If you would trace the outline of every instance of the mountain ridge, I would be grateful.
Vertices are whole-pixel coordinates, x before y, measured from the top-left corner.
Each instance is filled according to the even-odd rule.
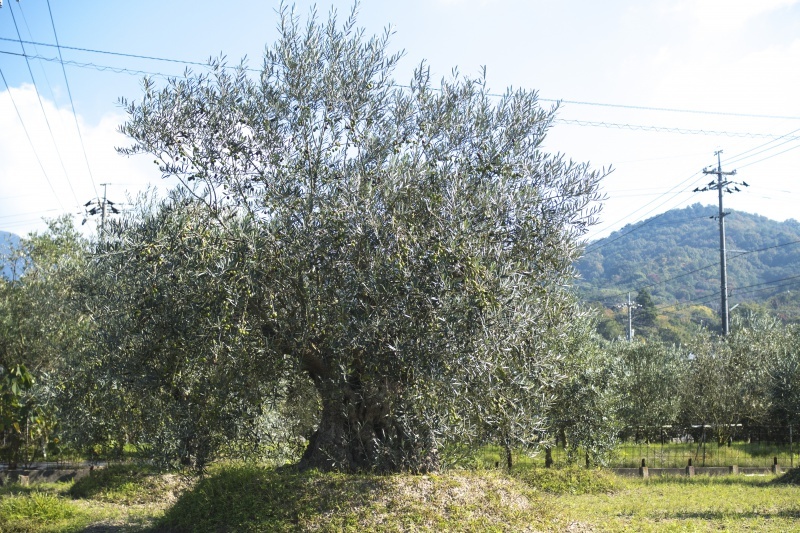
[[[674,209],[640,222],[628,225],[604,238],[588,244],[584,255],[575,265],[579,275],[576,285],[584,300],[613,306],[628,291],[634,293],[643,288],[648,290],[657,304],[703,304],[713,307],[720,294],[719,255],[719,225],[715,219],[719,208],[698,203],[682,209]],[[782,291],[800,287],[800,222],[793,219],[779,222],[760,215],[731,210],[725,217],[729,292],[731,304],[750,302],[762,304]]]

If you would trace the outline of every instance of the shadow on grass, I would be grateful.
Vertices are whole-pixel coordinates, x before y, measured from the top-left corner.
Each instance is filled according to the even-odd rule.
[[[85,498],[92,499],[102,494],[122,491],[130,487],[131,485],[157,473],[154,469],[142,464],[122,464],[94,470],[89,475],[78,480],[73,484],[69,491],[70,496],[77,498]]]
[[[677,485],[675,484],[696,486],[700,485],[713,486],[740,486],[768,488],[775,479],[771,476],[720,475],[719,476],[703,475],[698,475],[691,477],[680,475],[665,475],[663,476],[652,477],[645,481],[652,485],[664,484],[665,485]]]
[[[759,520],[782,519],[795,519],[800,518],[800,510],[796,509],[790,509],[773,512],[761,512],[751,511],[739,512],[729,511],[727,512],[721,511],[676,512],[663,514],[659,518],[670,520],[695,520],[714,521],[718,522],[728,519],[744,520],[746,519]]]
[[[344,508],[355,509],[369,507],[374,496],[384,491],[387,478],[374,475],[321,474],[315,471],[300,472],[292,469],[272,469],[245,465],[225,468],[198,482],[193,489],[184,493],[167,512],[154,531],[285,531],[303,529],[307,521],[334,514]]]

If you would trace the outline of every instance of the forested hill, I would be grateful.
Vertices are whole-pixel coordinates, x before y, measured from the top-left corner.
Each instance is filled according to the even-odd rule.
[[[20,238],[15,234],[3,231],[0,231],[0,267],[2,276],[8,278],[11,276],[11,271],[10,264],[8,261],[8,256],[10,251],[19,245]]]
[[[640,288],[647,288],[656,304],[691,303],[717,307],[720,292],[719,259],[719,227],[716,219],[717,207],[696,204],[684,209],[672,210],[647,220],[627,226],[605,238],[592,242],[587,246],[585,255],[576,265],[580,275],[578,285],[584,300],[607,304],[620,303],[624,292],[630,291],[635,295]],[[728,254],[728,284],[731,296],[730,305],[750,302],[763,303],[770,299],[782,299],[794,306],[790,291],[800,291],[800,222],[793,220],[778,222],[762,216],[732,210],[725,218]]]

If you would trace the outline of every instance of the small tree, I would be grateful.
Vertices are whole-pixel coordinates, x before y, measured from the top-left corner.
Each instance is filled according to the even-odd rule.
[[[634,314],[634,321],[637,326],[644,328],[651,328],[655,326],[657,315],[657,311],[650,294],[646,288],[644,288],[639,290],[635,299],[635,303],[639,305]]]
[[[518,91],[492,97],[483,80],[456,76],[434,88],[427,67],[420,65],[407,87],[396,85],[390,76],[400,56],[387,54],[388,34],[366,40],[351,16],[340,28],[334,15],[323,25],[312,16],[305,28],[282,6],[279,41],[266,52],[261,73],[253,79],[244,68],[213,62],[210,74],[189,75],[160,90],[146,80],[141,102],[125,103],[130,118],[122,129],[134,142],[123,154],[150,153],[164,175],[179,178],[204,204],[205,214],[227,237],[214,240],[216,262],[250,256],[241,283],[206,268],[213,283],[230,294],[231,307],[215,306],[210,312],[224,322],[235,316],[245,330],[263,332],[251,376],[276,398],[297,380],[311,378],[321,402],[321,416],[301,462],[305,466],[347,469],[424,470],[437,467],[439,450],[449,441],[478,439],[487,427],[501,428],[513,442],[534,442],[550,401],[547,391],[558,380],[557,365],[577,311],[569,290],[581,237],[592,221],[600,172],[539,150],[556,110],[540,108],[535,92]],[[126,365],[153,358],[149,345],[130,350]],[[170,273],[169,267],[154,260],[145,271],[151,280]],[[190,302],[177,298],[175,308],[186,308]],[[128,258],[137,249],[122,246]],[[197,357],[187,348],[181,357]],[[155,327],[144,317],[142,327]]]
[[[0,418],[0,433],[4,434],[3,442],[13,451],[8,453],[14,460],[25,459],[38,454],[46,458],[50,451],[55,451],[57,406],[55,400],[61,378],[70,370],[66,362],[71,354],[81,349],[87,328],[84,314],[73,305],[79,276],[84,265],[86,242],[75,230],[69,217],[50,221],[48,231],[29,235],[21,240],[9,262],[15,266],[11,281],[0,278],[0,395],[4,404]]]
[[[619,417],[626,427],[638,439],[642,437],[653,438],[660,434],[661,426],[671,424],[678,419],[688,361],[686,352],[676,347],[668,347],[659,343],[636,343],[620,342],[612,346],[613,357],[617,362],[617,382],[620,396]]]
[[[554,400],[549,413],[550,438],[558,437],[566,448],[568,462],[576,462],[583,459],[587,467],[606,463],[617,442],[620,428],[618,413],[620,395],[615,354],[605,346],[603,342],[591,333],[594,326],[593,321],[585,320],[575,326],[570,348],[558,367],[565,378],[557,384],[553,391]]]

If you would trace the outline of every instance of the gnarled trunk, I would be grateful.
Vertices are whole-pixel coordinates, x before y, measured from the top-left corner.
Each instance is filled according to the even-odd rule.
[[[319,425],[312,436],[299,464],[299,468],[317,468],[324,470],[395,472],[399,471],[426,472],[438,469],[438,456],[430,435],[409,423],[409,417],[405,416],[395,397],[385,385],[378,386],[362,383],[360,379],[352,377],[346,380],[315,380],[322,402],[322,411]]]

